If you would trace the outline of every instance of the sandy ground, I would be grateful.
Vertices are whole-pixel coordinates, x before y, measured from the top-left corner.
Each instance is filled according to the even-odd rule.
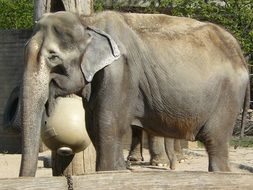
[[[206,152],[203,148],[200,148],[196,149],[184,149],[184,153],[185,159],[182,163],[177,163],[175,171],[207,171],[208,169],[208,160]],[[235,149],[231,148],[230,151],[230,164],[231,170],[232,172],[247,173],[253,173],[253,148],[239,148]],[[171,170],[167,167],[159,167],[147,166],[148,162],[144,162],[140,165],[135,165],[134,164],[133,169],[164,169]],[[149,157],[148,150],[144,150],[144,159],[147,161],[149,160]]]
[[[184,150],[185,155],[186,159],[181,163],[177,163],[176,171],[207,171],[208,162],[206,153],[204,149],[188,149]],[[253,148],[239,148],[235,149],[231,148],[230,151],[230,159],[232,172],[249,173],[253,173]],[[19,169],[20,165],[21,155],[17,154],[0,154],[0,178],[13,178],[18,177]],[[38,167],[36,177],[45,177],[52,176],[52,170],[49,168],[44,168],[42,158],[50,155],[49,150],[48,152],[40,153],[40,158],[41,158],[38,162]],[[144,157],[145,161],[137,165],[131,165],[132,169],[137,170],[148,170],[155,169],[170,170],[165,167],[153,167],[148,165],[149,155],[148,150],[144,149]],[[126,157],[127,155],[127,151],[124,151]]]

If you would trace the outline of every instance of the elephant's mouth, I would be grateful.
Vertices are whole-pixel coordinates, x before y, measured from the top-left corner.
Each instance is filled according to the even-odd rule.
[[[50,117],[53,112],[55,105],[55,98],[50,98],[46,101],[45,108],[45,112],[48,118],[49,117]]]
[[[50,113],[49,112],[49,104],[48,99],[45,105],[45,111],[47,116],[49,117]]]

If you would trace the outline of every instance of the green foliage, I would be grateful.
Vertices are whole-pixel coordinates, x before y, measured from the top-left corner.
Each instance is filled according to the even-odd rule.
[[[251,137],[249,136],[245,136],[247,137],[240,138],[242,139],[234,137],[230,142],[230,146],[239,147],[237,146],[242,147],[253,147],[253,139],[252,135]]]
[[[104,10],[105,9],[104,5],[104,1],[102,0],[96,0],[94,4],[94,9],[96,12],[100,12]]]
[[[0,0],[0,29],[17,29],[32,28],[33,26],[33,1],[31,0]]]
[[[232,147],[236,147],[234,148],[241,147],[251,147],[252,149],[253,145],[253,137],[251,136],[246,136],[242,138],[234,137],[230,140],[229,145]],[[204,148],[204,144],[199,141],[197,141],[198,147],[203,148]]]

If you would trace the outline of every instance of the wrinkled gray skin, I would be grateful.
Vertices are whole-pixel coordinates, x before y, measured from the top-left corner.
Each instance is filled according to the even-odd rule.
[[[49,116],[54,108],[55,98],[73,93],[83,97],[83,102],[86,113],[86,120],[87,130],[96,149],[97,155],[96,170],[118,170],[126,168],[123,156],[122,143],[122,137],[129,126],[133,123],[137,123],[144,127],[150,134],[154,135],[191,140],[199,140],[204,143],[209,157],[209,171],[229,171],[228,156],[228,144],[236,117],[243,104],[248,84],[248,72],[239,46],[235,39],[227,32],[215,25],[201,22],[187,18],[172,17],[163,15],[123,14],[112,12],[105,12],[89,17],[79,17],[71,13],[57,12],[58,13],[44,15],[38,23],[34,34],[26,47],[25,69],[22,86],[21,111],[23,134],[23,149],[20,176],[35,176],[39,145],[40,125],[43,110],[45,105]]]
[[[175,142],[176,144],[175,139],[171,138],[167,138],[150,135],[148,135],[148,145],[150,156],[150,164],[154,166],[168,166],[171,168],[170,169],[174,170],[176,166],[177,159],[176,152],[179,156],[178,160],[182,159],[181,147],[180,146],[180,150],[175,150]],[[126,158],[131,162],[135,162],[144,161],[144,158],[142,152],[142,136],[143,130],[137,126],[132,125],[132,137],[131,146],[128,157]],[[177,141],[180,143],[178,139]]]

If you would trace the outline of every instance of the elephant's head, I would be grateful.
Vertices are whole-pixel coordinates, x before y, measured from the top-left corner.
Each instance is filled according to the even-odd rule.
[[[22,158],[20,172],[20,176],[34,176],[36,171],[40,132],[40,128],[42,115],[45,108],[49,116],[54,108],[55,97],[71,94],[78,94],[84,90],[87,83],[91,82],[96,72],[110,64],[120,56],[120,53],[117,45],[109,35],[101,31],[85,25],[81,23],[80,18],[75,14],[64,12],[56,12],[58,13],[44,15],[37,24],[34,34],[25,47],[25,69],[23,78],[23,82],[21,90],[21,99],[20,103],[21,109],[21,118],[23,133],[23,139]]]

